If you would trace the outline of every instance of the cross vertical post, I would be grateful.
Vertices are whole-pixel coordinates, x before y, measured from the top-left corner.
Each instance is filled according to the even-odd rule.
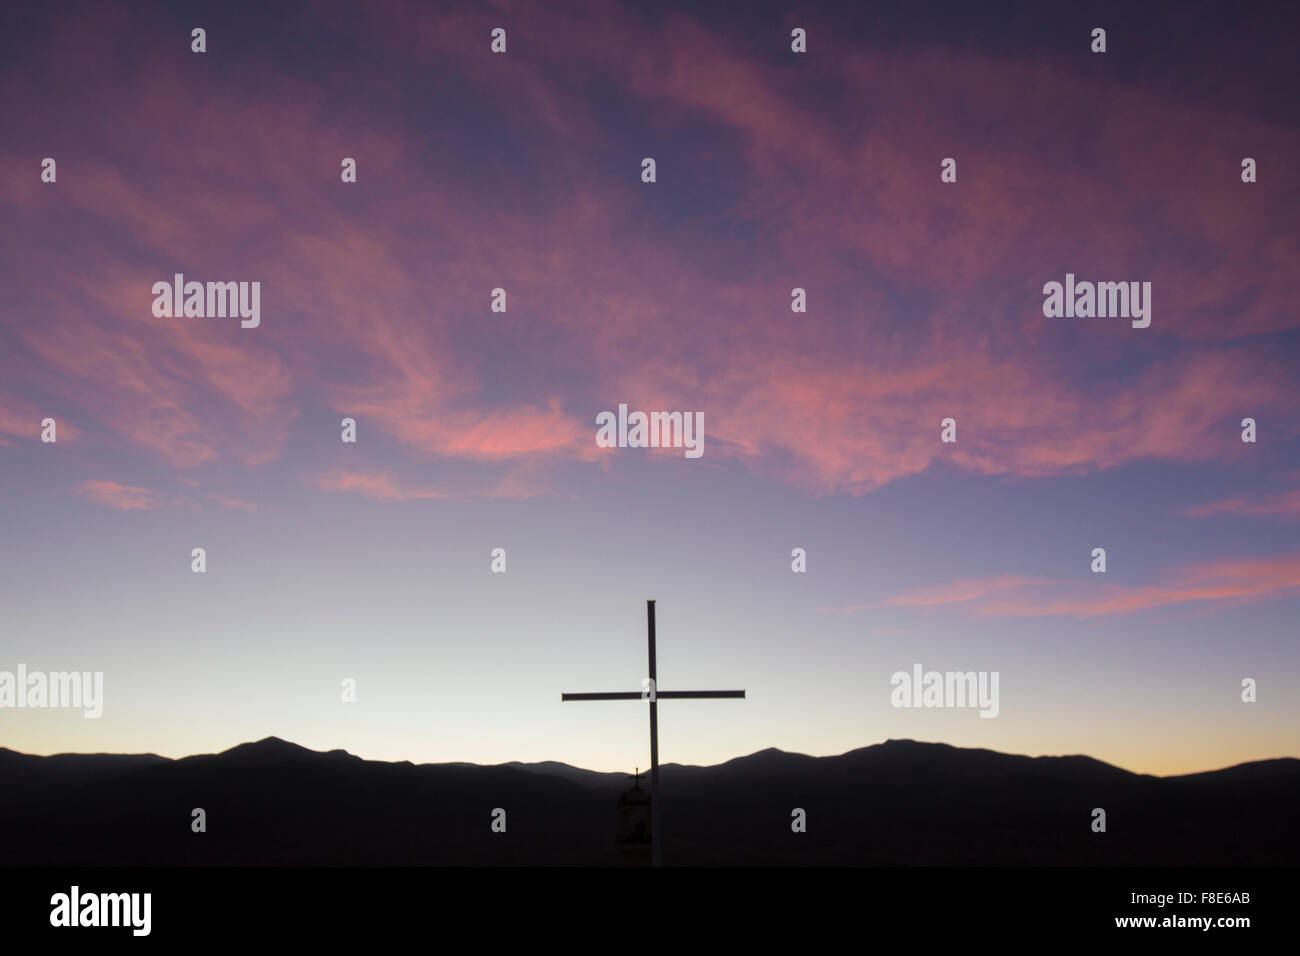
[[[655,600],[647,600],[648,651],[648,674],[650,681],[651,693],[649,707],[651,762],[651,839],[652,866],[661,866],[661,848],[660,835],[662,828],[662,806],[660,801],[658,760],[657,707],[657,684]]]

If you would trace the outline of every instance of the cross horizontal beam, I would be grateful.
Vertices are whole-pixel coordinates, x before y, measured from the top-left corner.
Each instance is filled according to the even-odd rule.
[[[744,699],[746,694],[746,690],[725,690],[717,691],[700,690],[696,691],[655,691],[655,699]],[[629,691],[631,692],[562,693],[562,701],[621,700],[650,700],[649,696],[643,697],[642,691]]]

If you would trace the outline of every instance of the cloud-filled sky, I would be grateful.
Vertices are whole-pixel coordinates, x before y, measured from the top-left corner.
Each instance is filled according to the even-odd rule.
[[[269,734],[385,760],[559,760],[603,770],[647,764],[643,705],[559,703],[560,691],[638,690],[644,674],[645,599],[658,599],[660,688],[746,687],[746,701],[669,701],[660,709],[662,759],[707,764],[772,745],[821,755],[900,736],[1033,754],[1082,752],[1139,771],[1175,774],[1300,752],[1300,326],[1296,315],[1300,152],[1290,8],[1207,3],[1176,17],[1119,4],[1065,12],[1038,4],[748,5],[565,3],[475,4],[90,4],[6,11],[0,38],[0,490],[0,669],[104,671],[105,715],[0,709],[0,744],[21,750],[208,752]],[[1001,713],[892,708],[890,674],[924,668],[1000,672]],[[705,451],[597,447],[595,416],[618,408],[703,412]],[[152,285],[179,272],[191,281],[260,281],[262,320],[154,316]],[[1044,317],[1043,284],[1080,280],[1151,282],[1151,321]],[[1094,26],[1108,29],[1108,53],[1089,52]],[[492,28],[507,29],[507,53],[489,51]],[[207,550],[207,573],[190,573],[192,548]],[[1258,680],[1258,702],[1240,701],[1242,678]],[[807,29],[807,54],[790,52],[793,28]],[[807,574],[790,572],[794,547],[808,552]],[[192,28],[206,29],[207,53],[190,52]],[[942,158],[956,158],[957,182],[940,182]],[[1256,159],[1258,182],[1241,182],[1242,157]],[[342,418],[357,420],[357,443],[340,441]],[[1242,418],[1257,420],[1258,442],[1241,442]],[[1089,571],[1095,547],[1107,549],[1107,573]],[[57,443],[39,440],[44,417],[57,420]],[[357,703],[340,702],[342,679],[357,681]],[[791,312],[792,288],[807,290],[807,312]],[[357,182],[341,182],[342,158],[356,159]],[[946,417],[957,420],[957,443],[939,441]],[[57,160],[57,181],[41,182],[42,158]],[[493,288],[506,289],[507,312],[490,311]]]

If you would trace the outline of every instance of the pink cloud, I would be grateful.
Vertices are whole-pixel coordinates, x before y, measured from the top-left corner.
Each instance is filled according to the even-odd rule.
[[[216,502],[226,509],[236,509],[254,512],[258,510],[254,504],[235,498],[219,495],[208,495],[209,499]]]
[[[1287,267],[1298,253],[1295,237],[1268,211],[1291,203],[1276,177],[1241,190],[1203,187],[1242,141],[1265,155],[1294,155],[1297,133],[1207,101],[1189,105],[1160,89],[1079,73],[1054,59],[995,58],[949,49],[842,51],[811,81],[752,58],[725,35],[677,14],[658,21],[614,5],[513,12],[532,45],[528,81],[465,43],[491,16],[392,4],[379,6],[366,38],[397,69],[441,64],[464,75],[485,109],[537,148],[539,190],[505,176],[456,175],[454,140],[443,163],[429,164],[422,134],[399,113],[336,102],[254,58],[255,86],[209,86],[195,78],[185,51],[160,55],[147,77],[121,71],[101,51],[130,22],[108,15],[66,26],[59,48],[84,50],[112,81],[75,98],[68,121],[109,143],[152,143],[144,167],[116,164],[111,149],[70,154],[56,191],[15,176],[0,184],[3,211],[35,238],[17,251],[15,273],[74,277],[29,290],[43,321],[18,327],[33,362],[0,359],[5,373],[44,383],[106,429],[181,470],[230,459],[251,467],[275,460],[316,403],[390,437],[409,464],[443,457],[509,473],[485,479],[500,494],[537,493],[551,483],[541,466],[601,461],[585,409],[617,404],[705,411],[707,454],[817,494],[862,494],[938,465],[976,474],[1030,477],[1086,473],[1146,459],[1198,463],[1241,452],[1223,423],[1249,410],[1285,408],[1296,370],[1251,337],[1294,327]],[[716,172],[685,135],[655,191],[635,189],[635,170],[588,162],[620,145],[577,78],[641,104],[666,139],[703,122],[736,151]],[[1099,278],[1151,278],[1156,309],[1151,330],[1043,319],[1040,288],[1067,269]],[[192,278],[262,280],[263,327],[246,331],[230,320],[153,319],[148,288],[177,268]],[[656,228],[653,211],[685,177],[733,196],[724,217],[752,241],[731,241],[716,228]],[[237,123],[244,152],[237,178],[221,145],[156,135],[182,112],[196,125]],[[31,112],[15,132],[29,137],[64,90],[38,84],[20,61],[6,75]],[[400,469],[388,461],[386,476],[347,489],[385,501],[447,494],[393,477]],[[807,84],[830,79],[871,123],[844,123],[837,109],[810,109]],[[84,220],[83,246],[63,254],[47,236],[49,202]],[[360,208],[339,183],[336,158],[364,147]],[[1102,383],[1081,380],[1080,366],[1130,357],[1133,369]],[[936,159],[961,144],[959,184],[939,184]],[[507,315],[487,313],[487,291],[502,285],[512,297]],[[810,314],[792,315],[788,295],[795,284],[809,289]],[[1100,169],[1074,154],[1082,136],[1109,164]],[[938,443],[939,420],[958,419],[958,444]],[[1197,255],[1165,253],[1169,234]],[[5,165],[29,162],[16,146]],[[129,99],[129,116],[108,108]]]
[[[485,484],[479,481],[458,490],[406,483],[389,472],[363,472],[338,469],[313,479],[313,484],[320,490],[337,493],[352,493],[377,502],[394,502],[420,500],[520,499],[557,494],[544,473],[535,467],[516,466],[493,482]]]
[[[1300,518],[1300,488],[1279,492],[1262,494],[1253,498],[1237,497],[1219,500],[1188,508],[1184,513],[1189,517],[1203,517],[1225,514],[1275,517]]]
[[[1122,585],[1093,582],[1060,581],[1004,575],[986,579],[970,579],[901,594],[867,607],[894,606],[923,608],[946,605],[968,605],[974,615],[994,617],[1066,617],[1085,619],[1111,615],[1125,615],[1147,610],[1195,602],[1229,601],[1234,602],[1271,600],[1293,595],[1300,587],[1300,554],[1266,558],[1227,559],[1174,569],[1162,582],[1145,585]]]
[[[120,511],[151,510],[167,507],[173,503],[157,492],[143,487],[126,485],[110,480],[87,480],[75,489],[76,493],[99,505]]]
[[[1009,590],[1029,587],[1036,583],[1036,579],[1012,575],[1003,575],[992,578],[960,580],[930,588],[916,590],[887,599],[877,606],[892,607],[931,607],[971,601]]]
[[[354,493],[374,501],[383,502],[422,500],[445,500],[453,497],[436,489],[405,486],[391,475],[380,473],[340,472],[318,477],[315,481],[316,486],[324,491]]]
[[[8,435],[18,439],[40,441],[43,430],[42,421],[47,418],[53,418],[56,423],[56,437],[58,442],[74,441],[81,436],[82,432],[62,416],[49,410],[41,411],[37,406],[30,402],[12,398],[0,394],[0,436]],[[10,443],[0,438],[6,445]]]

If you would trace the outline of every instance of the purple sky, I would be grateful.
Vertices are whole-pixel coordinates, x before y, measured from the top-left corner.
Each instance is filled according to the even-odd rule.
[[[1035,754],[1084,752],[1135,770],[1173,774],[1300,752],[1300,436],[1297,301],[1300,136],[1293,74],[1295,9],[1205,4],[1175,20],[1117,5],[1064,16],[1038,5],[902,5],[908,12],[760,4],[729,12],[696,4],[283,4],[218,4],[76,5],[8,12],[0,40],[0,489],[0,669],[104,671],[105,715],[0,709],[0,744],[21,750],[211,751],[270,734],[386,760],[559,760],[605,770],[647,764],[643,705],[559,703],[560,691],[637,690],[644,675],[644,599],[658,599],[661,688],[746,687],[746,701],[668,702],[660,709],[662,759],[706,764],[771,745],[821,755],[900,736]],[[1001,713],[892,708],[890,674],[924,668],[1000,672]],[[151,286],[180,272],[189,280],[261,282],[261,323],[153,316]],[[619,407],[703,412],[705,453],[596,446],[595,415]],[[1066,277],[1152,283],[1151,320],[1044,318],[1042,286]],[[1108,53],[1089,52],[1094,26],[1108,29]],[[342,417],[357,419],[358,443],[340,442]],[[808,53],[790,52],[792,28],[808,30]],[[490,53],[492,28],[507,29],[508,52]],[[207,549],[208,572],[190,573],[193,547]],[[207,29],[207,53],[191,53],[191,28]],[[792,548],[807,549],[808,573],[791,573]],[[58,443],[40,442],[44,417],[58,420]],[[942,158],[957,159],[957,183],[940,182]],[[358,182],[340,182],[342,158],[356,158]],[[1258,680],[1258,702],[1240,701],[1242,678]],[[1107,549],[1107,573],[1088,570],[1094,547]],[[1242,157],[1257,160],[1258,182],[1241,182]],[[792,288],[807,289],[808,312],[791,312]],[[1242,418],[1258,421],[1258,442],[1241,442]],[[340,702],[342,679],[357,680],[358,702]],[[507,574],[489,569],[495,547],[507,549]],[[42,158],[57,160],[57,182],[41,182]],[[657,182],[641,182],[642,158],[656,159]],[[488,308],[495,287],[508,292],[504,315]],[[957,443],[939,441],[946,417],[957,420]]]

